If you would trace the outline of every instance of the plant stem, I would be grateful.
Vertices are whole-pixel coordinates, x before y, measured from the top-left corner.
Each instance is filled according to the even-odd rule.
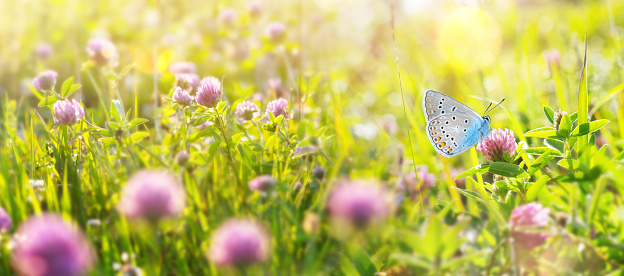
[[[221,134],[226,144],[226,148],[225,152],[228,163],[232,169],[232,173],[234,174],[237,185],[241,193],[243,203],[245,203],[246,197],[245,190],[237,173],[235,162],[233,159],[228,138],[226,134],[225,123],[217,108],[214,108],[215,112],[217,116],[218,123]]]

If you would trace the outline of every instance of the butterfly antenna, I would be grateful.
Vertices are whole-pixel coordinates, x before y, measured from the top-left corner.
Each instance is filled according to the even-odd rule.
[[[505,98],[503,98],[499,103],[487,111],[486,113],[487,115],[487,112],[490,112],[497,107],[503,102],[505,101]]]
[[[484,117],[488,112],[489,110],[492,105],[491,101],[490,103],[484,112]]]

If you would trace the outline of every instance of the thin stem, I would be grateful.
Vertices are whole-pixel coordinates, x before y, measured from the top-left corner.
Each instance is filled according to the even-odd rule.
[[[492,255],[489,261],[486,273],[486,276],[489,276],[490,274],[491,269],[494,263],[495,258],[498,252],[502,246],[508,242],[508,239],[506,238],[498,244],[492,253]]]
[[[235,177],[237,185],[238,186],[242,197],[244,203],[245,201],[246,196],[245,194],[245,190],[242,185],[241,181],[238,176],[236,167],[235,162],[233,159],[232,154],[230,149],[230,145],[226,134],[225,123],[218,110],[219,109],[215,107],[214,109],[217,116],[218,123],[221,134],[226,144],[226,157],[228,161],[228,163],[231,167],[233,171],[232,171]]]

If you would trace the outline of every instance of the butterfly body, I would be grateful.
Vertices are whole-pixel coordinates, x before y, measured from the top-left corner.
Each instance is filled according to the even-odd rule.
[[[491,133],[490,120],[489,116],[481,116],[470,108],[449,96],[433,90],[428,90],[424,93],[423,102],[423,108],[427,124],[426,132],[431,143],[437,152],[448,158],[456,156],[466,151],[485,139]]]

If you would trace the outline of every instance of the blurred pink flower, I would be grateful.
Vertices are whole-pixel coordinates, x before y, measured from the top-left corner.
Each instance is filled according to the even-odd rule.
[[[109,41],[105,39],[99,38],[90,39],[87,46],[87,53],[91,61],[97,66],[108,66],[106,65],[117,66],[118,56],[117,50],[114,44]]]
[[[34,52],[35,52],[36,57],[39,59],[44,60],[49,59],[53,52],[53,49],[51,45],[47,43],[43,42],[37,45]]]
[[[191,93],[192,91],[200,86],[200,78],[198,75],[191,73],[180,73],[175,75],[175,79],[176,79],[174,86],[177,86]]]
[[[60,124],[71,125],[79,121],[85,116],[85,112],[83,108],[80,103],[75,100],[74,99],[70,101],[67,99],[63,100],[59,100],[53,105],[54,115],[54,122]]]
[[[53,90],[56,82],[57,76],[57,72],[50,70],[48,70],[38,74],[33,80],[32,84],[35,89],[41,91],[49,91]]]
[[[542,54],[547,63],[549,67],[549,70],[552,72],[553,65],[554,66],[560,67],[560,55],[557,49],[549,49],[551,50],[546,50],[542,52]]]
[[[0,208],[0,234],[6,233],[10,231],[12,224],[12,220],[8,213],[1,207]]]
[[[269,113],[274,113],[272,114],[276,117],[283,115],[285,119],[289,118],[288,105],[288,101],[282,98],[275,100],[268,103],[266,110],[266,115],[269,116]]]
[[[226,24],[233,24],[236,19],[236,14],[234,10],[230,9],[224,9],[219,13],[218,17],[220,21]]]
[[[255,1],[248,3],[248,9],[249,13],[253,16],[259,16],[261,12],[261,6],[259,2]]]
[[[327,205],[328,211],[332,219],[336,223],[345,223],[355,228],[363,228],[383,222],[391,214],[391,204],[387,192],[382,188],[374,184],[351,180],[344,180],[335,187],[330,193],[327,200]]]
[[[323,179],[325,175],[326,171],[322,166],[318,166],[312,169],[312,176],[315,178],[319,179]]]
[[[512,212],[509,220],[509,224],[514,242],[522,246],[528,250],[541,245],[552,235],[538,232],[539,230],[543,230],[548,224],[550,219],[549,216],[550,210],[547,208],[543,208],[540,204],[534,203],[531,203],[516,207]]]
[[[205,128],[214,124],[212,121],[207,120],[207,121],[202,124],[197,126],[198,129],[203,130]]]
[[[137,218],[151,220],[158,220],[163,218],[180,216],[185,208],[185,189],[173,175],[165,172],[149,170],[142,170],[134,174],[127,182],[121,193],[121,198],[117,206],[118,210],[127,217],[133,219]]]
[[[247,121],[251,120],[259,115],[259,111],[260,111],[258,107],[255,103],[248,101],[244,101],[240,103],[236,107],[235,111],[235,115],[239,118],[237,118],[238,122],[242,124],[246,121]]]
[[[517,147],[513,131],[506,129],[493,129],[489,136],[483,141],[476,146],[477,150],[480,151],[489,162],[500,161],[505,161],[504,156],[504,152],[508,152],[512,157]]]
[[[455,179],[459,174],[463,173],[463,170],[457,169],[458,168],[454,168],[450,170],[450,173],[451,179]],[[455,180],[454,181],[456,186],[459,187],[465,187],[466,177]]]
[[[172,96],[172,99],[177,103],[183,106],[187,106],[191,105],[193,98],[187,91],[177,86]]]
[[[211,108],[216,106],[219,101],[221,94],[221,85],[219,80],[213,77],[207,77],[202,79],[201,83],[196,95],[196,102],[200,105]]]
[[[272,187],[276,185],[276,180],[273,176],[267,175],[261,175],[249,181],[248,185],[249,185],[250,190],[260,191],[261,192],[265,192],[269,191]]]
[[[410,197],[414,197],[425,190],[435,187],[436,177],[434,174],[428,172],[428,168],[425,166],[421,166],[417,173],[410,171],[402,176],[399,180],[397,187],[397,191],[400,194],[404,194],[406,190]]]
[[[95,254],[90,244],[83,234],[74,226],[64,221],[60,216],[51,214],[45,214],[38,217],[32,217],[22,224],[18,231],[18,235],[23,238],[18,242],[16,247],[11,256],[12,260],[12,265],[19,275],[40,276],[53,276],[57,275],[70,276],[75,276],[86,275],[93,266],[95,262]]]
[[[287,90],[282,86],[282,82],[281,78],[271,78],[267,80],[267,85],[269,89],[269,91],[274,93],[276,97],[280,98],[284,98],[287,97]]]
[[[285,34],[286,28],[281,22],[272,22],[267,26],[265,31],[267,36],[272,40],[275,41],[279,41],[283,38]]]
[[[238,267],[263,262],[269,258],[270,250],[270,238],[264,228],[256,222],[244,219],[230,219],[222,224],[215,232],[211,239],[212,243],[209,252],[209,258],[216,266],[234,266]]]
[[[190,155],[188,151],[184,150],[178,153],[175,158],[177,164],[181,166],[187,165],[186,164],[190,158]]]
[[[175,62],[170,64],[169,69],[170,72],[175,75],[178,74],[195,74],[196,72],[196,67],[194,63],[190,62],[181,61],[179,62]]]

